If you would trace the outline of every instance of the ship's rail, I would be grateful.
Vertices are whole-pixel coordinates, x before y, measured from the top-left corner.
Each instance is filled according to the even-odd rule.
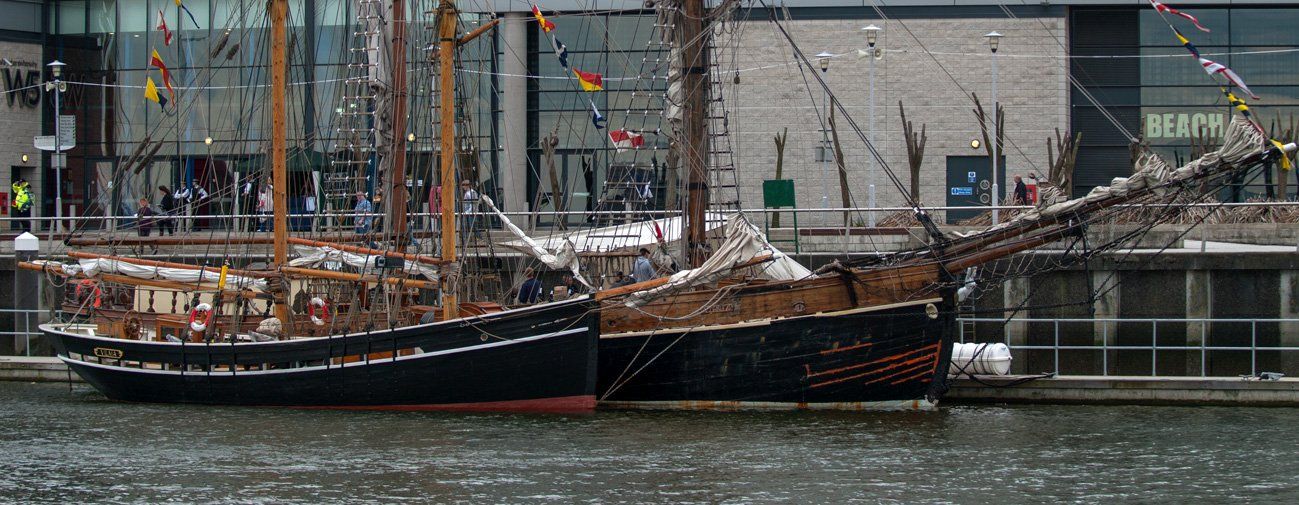
[[[1133,376],[1137,375],[1186,377],[1256,376],[1265,372],[1279,372],[1289,376],[1299,376],[1299,318],[1031,318],[959,317],[960,342],[1002,342],[1009,346],[1014,360],[1013,373],[1053,373],[1059,375]]]
[[[812,217],[802,219],[807,223],[832,223],[823,225],[813,224],[807,228],[843,229],[843,214],[848,213],[850,217],[849,229],[890,228],[884,221],[887,216],[912,213],[913,208],[901,206],[869,207],[785,208],[778,209],[748,208],[740,210],[759,222],[767,215],[792,213]],[[100,230],[108,229],[135,230],[136,218],[132,215],[88,215],[56,217],[52,216],[15,217],[0,215],[0,231],[15,229],[20,222],[30,222],[33,229],[46,230],[57,221],[62,221],[63,230],[83,229]],[[649,217],[659,218],[679,216],[682,212],[667,210],[595,210],[591,211],[503,211],[506,216],[520,219],[539,217],[541,225],[547,225],[547,219],[599,216],[614,219],[640,220]],[[1034,206],[1002,205],[998,206],[935,206],[922,208],[938,222],[959,225],[968,221],[977,221],[978,215],[986,216],[992,211],[1030,211]],[[270,219],[268,214],[222,214],[180,214],[169,216],[185,229],[198,223],[205,228],[255,227],[257,219]],[[1271,210],[1286,213],[1286,220],[1292,215],[1299,223],[1299,201],[1259,201],[1255,202],[1215,202],[1176,204],[1179,208],[1228,211]],[[347,222],[356,217],[384,218],[384,213],[359,214],[348,211],[290,212],[291,227],[297,228],[328,220]],[[441,214],[434,212],[414,212],[407,215],[415,222],[432,223]],[[1117,204],[1116,209],[1168,209],[1168,204]],[[495,217],[491,211],[484,210],[477,212],[456,212],[454,215],[489,219]],[[1259,212],[1241,218],[1257,218],[1257,222],[1276,222],[1277,216]],[[968,214],[973,217],[957,219],[948,213]],[[868,226],[866,222],[876,222],[876,226]]]

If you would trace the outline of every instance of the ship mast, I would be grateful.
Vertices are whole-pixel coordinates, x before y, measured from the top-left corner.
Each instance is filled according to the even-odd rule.
[[[273,262],[275,269],[287,265],[287,237],[288,229],[287,206],[287,150],[286,77],[286,38],[287,0],[271,0],[271,83],[272,139],[271,151],[273,215],[274,253]],[[286,293],[278,293],[275,297],[275,315],[288,330],[292,328]]]
[[[407,233],[408,220],[407,216],[408,194],[405,187],[407,111],[408,86],[407,82],[406,41],[407,28],[404,0],[393,0],[391,4],[392,34],[391,56],[392,60],[391,77],[393,93],[392,129],[393,145],[389,154],[392,158],[389,189],[388,225],[394,240],[394,248],[398,251],[404,251],[409,241]]]
[[[681,60],[677,62],[681,69],[684,95],[682,105],[683,125],[682,134],[678,139],[687,172],[686,210],[684,217],[686,244],[686,254],[691,268],[698,268],[708,256],[706,213],[709,206],[709,195],[707,165],[710,156],[707,126],[708,102],[708,79],[710,68],[707,49],[710,37],[705,34],[704,18],[705,14],[704,0],[683,0],[682,8],[677,11],[675,37],[677,46],[681,51]]]
[[[458,284],[452,276],[458,276],[456,265],[457,253],[455,213],[459,203],[455,175],[455,103],[454,70],[458,14],[453,0],[442,0],[439,9],[439,88],[441,118],[440,140],[441,228],[441,258],[448,262],[440,270],[441,301],[443,321],[458,318]]]

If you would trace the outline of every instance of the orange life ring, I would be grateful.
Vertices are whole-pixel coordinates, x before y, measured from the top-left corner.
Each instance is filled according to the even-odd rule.
[[[207,303],[200,303],[191,310],[189,320],[190,329],[196,332],[201,332],[205,331],[213,316],[212,306]]]
[[[308,313],[311,320],[316,326],[322,326],[328,322],[330,313],[328,305],[326,301],[319,297],[313,297],[308,304]],[[316,314],[319,310],[320,314]]]

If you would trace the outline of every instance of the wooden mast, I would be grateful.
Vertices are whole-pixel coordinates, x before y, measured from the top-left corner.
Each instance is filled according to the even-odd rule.
[[[439,56],[440,135],[441,233],[441,258],[447,262],[449,268],[441,269],[440,285],[442,290],[441,300],[443,320],[458,318],[458,284],[448,277],[459,274],[454,264],[457,258],[455,213],[459,202],[455,173],[455,100],[454,67],[458,15],[454,0],[442,0],[439,9]]]
[[[406,173],[407,111],[408,86],[407,82],[406,41],[407,26],[403,0],[393,0],[391,4],[392,16],[392,50],[390,51],[392,60],[391,77],[393,96],[392,126],[393,144],[389,154],[392,158],[388,197],[389,206],[387,223],[392,234],[394,248],[398,251],[404,251],[409,241],[407,234],[408,220],[407,216],[408,196],[405,186]]]
[[[271,148],[274,250],[274,266],[279,267],[287,265],[287,235],[288,231],[287,206],[287,144],[286,81],[287,38],[286,33],[287,6],[288,0],[271,0],[271,74],[272,142]],[[284,324],[286,329],[291,328],[290,312],[287,303],[287,293],[279,293],[275,298],[275,316]]]
[[[686,232],[686,253],[691,268],[699,267],[708,256],[706,225],[706,213],[709,206],[709,195],[707,166],[710,155],[707,125],[709,77],[710,69],[707,49],[709,41],[704,32],[703,18],[705,14],[703,0],[683,0],[683,8],[676,17],[676,41],[682,52],[681,69],[685,96],[682,104],[683,124],[682,138],[678,139],[682,152],[682,160],[687,170],[687,199],[684,217]]]

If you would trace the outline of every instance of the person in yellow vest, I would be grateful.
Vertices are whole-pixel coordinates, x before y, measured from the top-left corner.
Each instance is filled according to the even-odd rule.
[[[30,191],[30,185],[24,178],[20,178],[12,184],[13,198],[12,212],[13,217],[18,218],[18,228],[23,231],[30,231],[31,227],[30,221],[24,218],[30,218],[31,214],[32,200],[32,195]]]

